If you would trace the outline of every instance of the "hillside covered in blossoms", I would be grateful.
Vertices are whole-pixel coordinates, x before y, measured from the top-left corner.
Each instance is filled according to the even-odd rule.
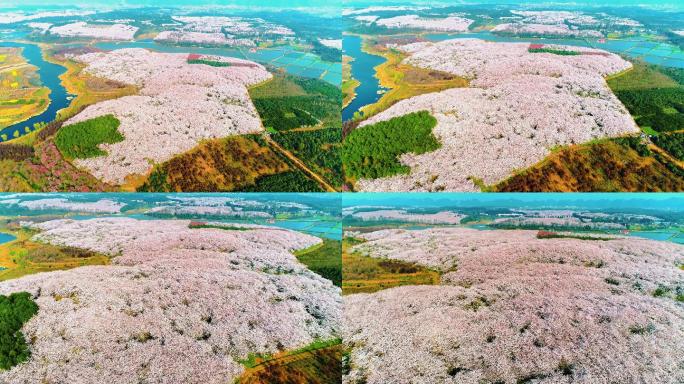
[[[155,6],[135,3],[111,5],[73,4],[66,6],[55,2],[0,6],[0,192],[75,192],[102,191],[183,192],[228,191],[298,192],[338,191],[344,182],[338,153],[341,140],[341,26],[335,4],[318,7],[235,7],[168,4]]]
[[[18,304],[2,315],[22,314],[22,308],[34,308],[18,324],[15,349],[0,348],[0,382],[91,382],[94,377],[121,384],[142,381],[157,383],[170,381],[195,383],[253,382],[264,378],[315,377],[323,383],[340,374],[340,329],[342,310],[339,282],[330,280],[339,261],[339,253],[333,245],[341,237],[334,218],[339,216],[337,200],[320,195],[298,199],[284,195],[187,195],[179,196],[107,194],[93,195],[67,194],[50,198],[33,195],[5,195],[0,200],[3,217],[0,250],[0,305],[28,300],[29,304]]]
[[[442,196],[406,195],[379,198],[353,197],[344,202],[344,273],[356,278],[353,286],[345,281],[343,341],[347,351],[343,383],[459,383],[502,382],[571,383],[617,382],[678,383],[684,378],[681,362],[684,303],[684,239],[680,238],[684,217],[680,195],[651,199],[649,209],[640,204],[650,199],[644,193],[634,197],[566,194],[562,196],[537,195],[493,196],[477,199],[467,195],[446,194]],[[430,222],[407,219],[412,213],[421,218],[433,212],[461,214],[460,223]],[[369,215],[373,212],[387,212],[402,206],[402,215]],[[428,270],[437,278],[425,279]]]
[[[681,191],[684,184],[681,152],[682,110],[684,75],[684,42],[680,33],[684,11],[675,5],[659,8],[648,4],[621,6],[609,4],[596,7],[581,3],[538,4],[489,2],[485,4],[429,4],[421,1],[388,5],[365,1],[351,1],[341,13],[348,25],[343,45],[344,139],[341,155],[348,188],[358,191],[386,192],[419,191],[431,192],[446,191],[566,192],[575,191]]]

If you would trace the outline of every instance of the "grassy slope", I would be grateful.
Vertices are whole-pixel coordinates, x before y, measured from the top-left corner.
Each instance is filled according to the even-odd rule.
[[[678,86],[677,82],[670,77],[658,70],[654,67],[636,62],[631,70],[608,78],[607,82],[610,88],[615,92],[620,91],[656,88],[666,88]]]
[[[370,293],[389,288],[406,285],[424,285],[439,284],[440,273],[412,263],[368,257],[349,251],[350,247],[359,243],[359,240],[344,238],[342,248],[343,278],[342,290],[343,294],[364,293]]]
[[[250,88],[249,93],[265,126],[273,128],[277,131],[285,131],[303,127],[314,128],[321,128],[340,125],[342,94],[340,88],[318,79],[312,79],[277,73],[273,79]]]
[[[291,80],[291,78],[285,75],[277,74],[270,80],[250,88],[249,93],[251,98],[263,98],[289,96],[305,96],[307,93],[301,86]]]
[[[202,143],[190,151],[179,155],[157,166],[139,189],[141,191],[188,191],[231,191],[254,185],[259,177],[266,176],[288,171],[290,167],[273,150],[259,142],[258,136],[233,136],[228,138],[211,140]]]
[[[342,265],[341,252],[342,246],[340,241],[328,239],[324,239],[323,243],[315,245],[309,248],[296,252],[295,255],[299,261],[305,264],[310,269],[325,278],[330,280],[339,288],[342,284]]]
[[[109,264],[110,258],[106,256],[93,252],[35,242],[29,239],[35,232],[22,229],[13,232],[17,239],[11,242],[0,245],[0,265],[9,269],[0,271],[0,281],[12,279],[36,273],[70,269],[88,265],[104,265]]]
[[[285,351],[267,358],[251,356],[250,361],[245,363],[247,370],[235,382],[235,384],[325,384],[338,383],[342,374],[342,346],[339,339],[321,342],[315,342],[308,346],[294,351]]]
[[[628,109],[644,132],[654,136],[663,132],[684,130],[684,69],[670,68],[651,65],[637,61],[632,69],[611,77],[606,81],[612,90]]]

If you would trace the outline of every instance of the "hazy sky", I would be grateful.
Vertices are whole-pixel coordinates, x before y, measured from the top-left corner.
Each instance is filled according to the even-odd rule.
[[[512,207],[520,208],[527,207],[565,207],[569,206],[591,208],[621,208],[625,207],[680,211],[684,211],[684,195],[675,193],[486,193],[482,194],[462,193],[444,193],[422,194],[405,193],[401,194],[393,193],[355,193],[343,195],[343,206],[347,207],[360,205],[416,207],[447,207],[451,206]]]
[[[552,5],[556,6],[567,5],[571,6],[582,5],[582,6],[591,5],[603,7],[610,6],[646,6],[650,8],[669,8],[684,9],[684,0],[609,0],[605,1],[587,0],[574,0],[566,1],[562,0],[554,1],[522,0],[450,0],[446,1],[420,0],[407,1],[387,0],[344,0],[343,5],[347,7],[352,6],[383,5],[408,4],[418,4],[430,6],[466,4],[522,4],[530,6],[541,7]]]
[[[341,6],[341,2],[317,0],[263,0],[259,1],[251,0],[157,0],[0,0],[0,7],[41,6],[57,5],[62,6],[81,6],[93,8],[100,4],[108,7],[127,6],[201,6],[212,5],[248,7],[252,6],[261,8],[266,7],[283,7],[287,8],[302,7],[330,7]]]
[[[0,0],[0,8],[14,8],[24,6],[47,6],[51,5],[70,6],[81,6],[91,8],[96,8],[100,5],[109,8],[121,6],[205,6],[210,5],[252,7],[277,7],[290,8],[305,7],[310,8],[323,7],[327,8],[336,7],[355,7],[373,5],[419,4],[431,6],[467,4],[497,4],[532,5],[537,7],[566,5],[571,6],[575,5],[618,6],[646,6],[650,8],[666,8],[684,10],[684,0],[611,0],[598,2],[594,0],[550,1],[524,0],[420,0],[407,1],[387,0]]]

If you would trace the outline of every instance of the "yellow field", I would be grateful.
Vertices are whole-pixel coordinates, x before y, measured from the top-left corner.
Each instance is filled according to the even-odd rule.
[[[126,191],[135,190],[146,182],[150,183],[148,188],[153,191],[230,191],[253,185],[259,177],[272,175],[288,171],[292,168],[285,162],[267,145],[263,146],[248,136],[231,136],[226,138],[209,140],[204,141],[189,151],[178,155],[159,165],[147,175],[141,177],[137,176],[129,178],[121,188]],[[157,185],[151,182],[157,179]]]
[[[390,89],[375,103],[361,108],[364,119],[372,116],[388,108],[400,100],[423,94],[440,91],[451,88],[462,87],[468,87],[468,80],[445,72],[420,68],[400,63],[406,57],[405,53],[379,46],[372,46],[365,40],[362,49],[367,53],[382,56],[387,61],[376,67],[376,76],[379,80],[381,86]]]
[[[389,288],[406,285],[429,285],[440,284],[440,273],[436,271],[411,263],[394,260],[374,258],[349,252],[349,247],[359,243],[359,240],[345,238],[343,242],[342,252],[343,268],[343,279],[342,290],[343,294],[364,293],[370,293]]]
[[[0,266],[8,269],[0,271],[0,281],[12,279],[35,273],[69,269],[89,265],[104,265],[109,264],[109,257],[89,251],[85,251],[67,247],[61,247],[30,241],[35,232],[27,229],[17,229],[9,230],[3,227],[3,232],[11,233],[18,238],[13,241],[0,245]]]
[[[50,90],[45,87],[37,86],[39,79],[37,72],[37,68],[28,64],[23,57],[19,48],[0,48],[0,94],[0,129],[19,123],[41,113],[48,108]],[[12,139],[3,136],[3,140]]]

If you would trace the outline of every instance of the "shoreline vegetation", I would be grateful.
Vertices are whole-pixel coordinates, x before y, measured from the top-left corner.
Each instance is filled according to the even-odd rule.
[[[0,88],[3,94],[3,100],[6,95],[9,99],[0,101],[0,129],[20,124],[45,112],[51,104],[51,90],[43,85],[39,78],[38,67],[28,62],[22,48],[9,47],[0,49]],[[28,131],[13,137],[8,137],[3,134],[3,142],[9,142],[30,133]],[[25,127],[34,131],[39,127]]]
[[[45,43],[25,42],[38,45],[44,60],[52,64],[63,66],[67,70],[59,76],[62,86],[66,89],[67,93],[73,96],[68,105],[58,111],[56,119],[48,124],[63,122],[74,116],[87,106],[103,101],[137,94],[139,90],[134,86],[115,82],[84,73],[85,65],[64,57],[60,57],[61,53]],[[8,142],[13,144],[34,145],[38,140],[38,133],[45,127],[41,127]]]
[[[409,56],[404,53],[395,49],[380,46],[377,38],[369,35],[358,35],[362,40],[361,50],[366,53],[384,58],[385,62],[374,67],[374,77],[378,79],[380,88],[385,90],[379,100],[375,103],[363,106],[353,120],[359,122],[367,119],[387,109],[399,101],[423,94],[437,92],[452,88],[461,88],[468,87],[468,80],[452,74],[440,71],[420,68],[402,63],[404,59]]]
[[[17,238],[0,246],[0,263],[6,268],[0,271],[0,282],[38,273],[62,270],[67,270],[84,266],[97,265],[110,265],[110,257],[99,253],[74,247],[58,246],[30,240],[38,231],[23,228],[15,229],[13,225],[9,225],[6,231]]]
[[[351,56],[343,55],[342,70],[343,79],[342,84],[342,92],[344,96],[342,105],[342,109],[346,108],[356,97],[357,95],[355,91],[357,87],[362,83],[356,79],[352,77],[351,70],[351,65],[354,60]]]

